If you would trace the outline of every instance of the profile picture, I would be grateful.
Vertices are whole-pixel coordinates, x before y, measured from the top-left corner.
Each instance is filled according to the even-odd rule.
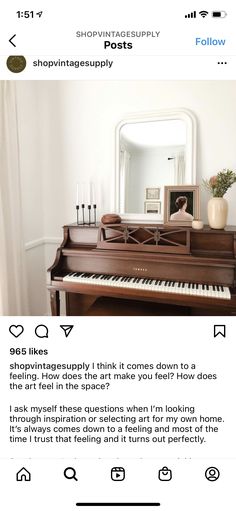
[[[180,186],[170,187],[166,186],[165,189],[165,223],[174,223],[177,225],[191,225],[192,220],[199,218],[199,188],[196,186]]]

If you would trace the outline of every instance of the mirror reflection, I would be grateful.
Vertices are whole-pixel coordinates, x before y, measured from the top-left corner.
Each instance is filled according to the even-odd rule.
[[[187,184],[186,167],[186,150],[187,130],[185,121],[181,119],[167,119],[163,120],[152,120],[141,122],[128,122],[120,127],[119,146],[120,202],[120,213],[155,213],[162,217],[163,211],[164,189],[164,185],[176,185]]]

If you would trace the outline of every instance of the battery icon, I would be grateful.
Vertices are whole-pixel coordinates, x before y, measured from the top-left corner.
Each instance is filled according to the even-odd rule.
[[[212,17],[217,18],[225,18],[227,15],[228,14],[224,11],[213,11],[212,13]]]

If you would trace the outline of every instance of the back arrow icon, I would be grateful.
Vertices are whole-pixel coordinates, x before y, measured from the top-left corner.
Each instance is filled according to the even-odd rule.
[[[17,46],[12,42],[12,40],[16,35],[15,33],[9,40],[10,43],[15,47]]]

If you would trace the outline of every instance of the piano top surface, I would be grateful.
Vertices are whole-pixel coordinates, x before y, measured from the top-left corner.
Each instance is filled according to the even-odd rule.
[[[222,229],[212,229],[208,224],[204,225],[203,229],[199,230],[194,229],[190,226],[184,227],[172,225],[168,225],[156,223],[146,223],[140,224],[142,223],[128,222],[122,222],[122,224],[113,224],[114,227],[119,227],[119,225],[134,227],[150,227],[154,228],[157,227],[161,229],[169,230],[178,229],[187,229],[193,232],[205,232],[213,234],[218,233],[222,234],[227,233],[236,233],[236,225],[229,225]],[[66,224],[62,227],[65,228],[88,229],[98,229],[101,224],[97,222],[96,226],[92,225],[79,225],[76,223],[72,223],[70,224]]]

